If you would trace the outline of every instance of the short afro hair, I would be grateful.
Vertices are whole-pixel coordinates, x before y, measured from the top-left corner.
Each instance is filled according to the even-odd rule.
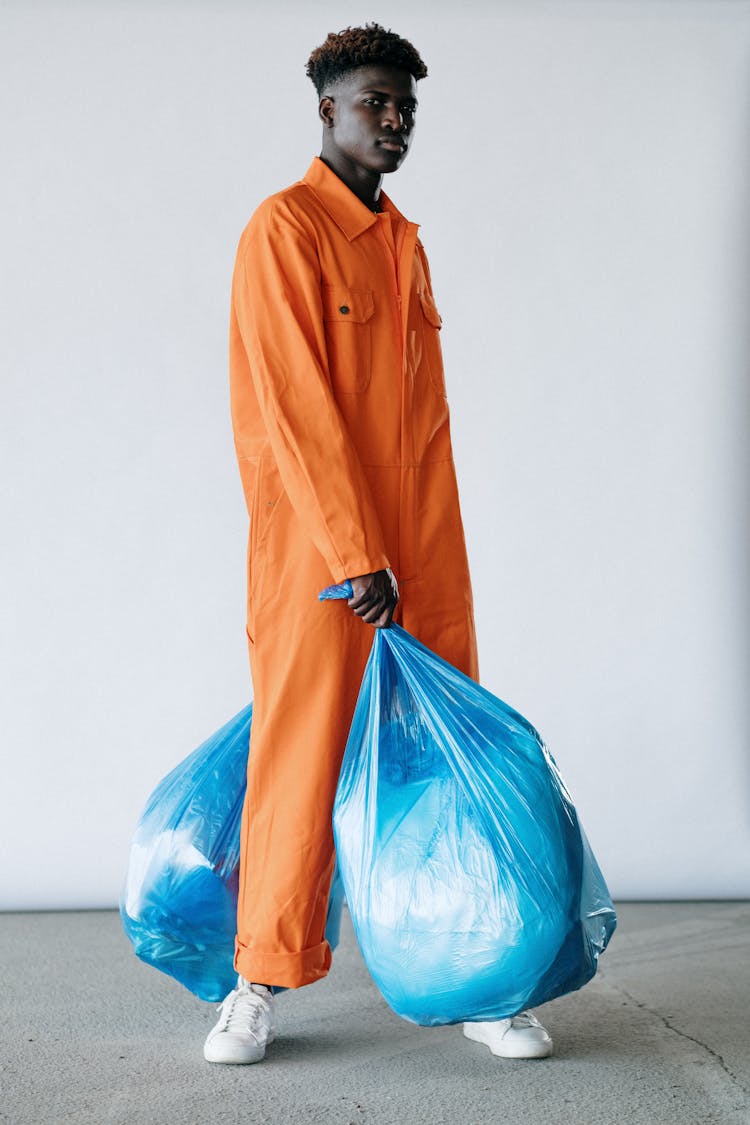
[[[369,23],[363,27],[347,28],[338,33],[330,32],[324,43],[312,52],[305,71],[315,86],[320,97],[328,87],[334,84],[347,72],[361,66],[372,65],[390,65],[404,68],[417,80],[427,76],[427,68],[414,46],[407,40],[375,23]]]

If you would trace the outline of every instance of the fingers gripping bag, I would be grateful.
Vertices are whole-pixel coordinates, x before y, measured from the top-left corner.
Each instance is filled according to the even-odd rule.
[[[592,978],[617,922],[610,896],[557,767],[540,735],[523,716],[430,651],[398,625],[376,630],[341,769],[333,813],[337,860],[357,938],[367,967],[387,1002],[399,1016],[421,1025],[502,1019],[581,987]],[[323,592],[322,597],[347,596],[346,584]]]
[[[165,776],[150,796],[141,815],[131,847],[120,912],[125,931],[140,959],[170,975],[203,1000],[221,1001],[235,985],[237,973],[233,966],[239,875],[240,827],[246,783],[252,705],[246,706]],[[341,881],[335,873],[329,901],[326,937],[333,949],[338,942],[343,896]]]

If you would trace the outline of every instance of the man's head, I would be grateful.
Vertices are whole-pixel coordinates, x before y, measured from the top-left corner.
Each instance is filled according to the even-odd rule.
[[[325,42],[311,54],[306,71],[318,91],[320,116],[324,126],[323,154],[335,165],[340,162],[378,174],[396,170],[404,160],[414,130],[416,107],[416,82],[427,75],[427,68],[412,43],[376,24],[369,24],[362,28],[349,28],[339,33],[330,33]]]

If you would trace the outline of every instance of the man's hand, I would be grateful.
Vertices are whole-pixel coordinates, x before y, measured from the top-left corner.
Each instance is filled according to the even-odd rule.
[[[390,626],[399,595],[396,580],[390,568],[350,579],[354,595],[346,602],[356,615],[377,628],[382,628]]]

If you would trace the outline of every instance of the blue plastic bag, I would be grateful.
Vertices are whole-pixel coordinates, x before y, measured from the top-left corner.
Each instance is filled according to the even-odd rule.
[[[128,870],[120,905],[122,923],[138,957],[174,978],[203,1000],[220,1001],[235,986],[237,974],[233,967],[239,870],[240,824],[245,791],[252,706],[248,705],[217,731],[163,779],[151,795],[141,815],[131,847]],[[344,891],[336,870],[329,900],[326,937],[333,949],[338,942]]]
[[[337,856],[347,901],[365,963],[385,999],[399,1016],[424,1026],[504,1018],[579,988],[590,979],[617,923],[612,901],[559,771],[540,735],[525,718],[395,626],[376,631],[343,761],[333,813]],[[352,596],[347,583],[324,591],[321,597]]]

